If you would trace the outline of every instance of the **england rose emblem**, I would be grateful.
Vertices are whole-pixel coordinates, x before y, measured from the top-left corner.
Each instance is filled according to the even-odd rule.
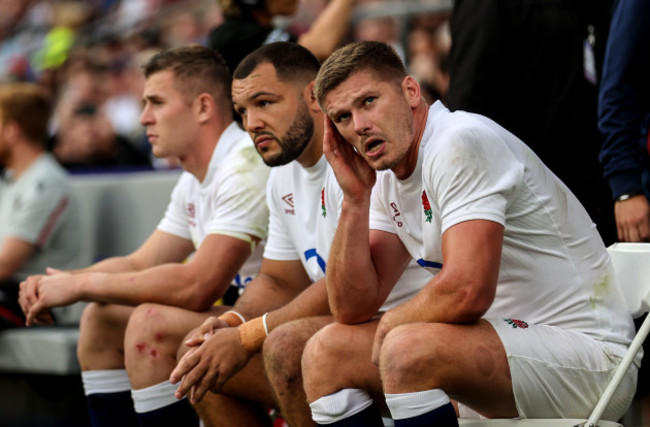
[[[432,220],[432,212],[428,198],[426,193],[423,189],[422,196],[422,203],[424,211],[425,217],[426,215],[426,219],[425,221],[430,223]]]

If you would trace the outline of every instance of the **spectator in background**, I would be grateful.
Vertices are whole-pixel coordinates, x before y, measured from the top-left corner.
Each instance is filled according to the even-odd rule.
[[[109,97],[112,81],[109,77],[112,70],[88,60],[84,56],[71,59],[66,74],[67,80],[59,96],[55,114],[57,129],[51,140],[51,148],[58,161],[70,170],[103,167],[127,167],[152,168],[147,155],[137,150],[134,144],[116,131],[115,120],[111,121],[105,106]]]
[[[47,266],[68,269],[77,267],[81,249],[79,232],[79,211],[65,172],[45,149],[50,108],[49,97],[37,86],[25,83],[0,84],[0,165],[6,169],[0,177],[0,327],[8,325],[22,326],[25,320],[18,304],[18,283],[31,275],[42,273]]]
[[[308,49],[322,62],[342,41],[349,29],[350,19],[355,0],[331,0],[306,32],[298,36],[291,34],[273,26],[273,17],[278,16],[286,16],[293,15],[296,11],[298,0],[218,0],[224,16],[224,22],[212,30],[208,37],[208,46],[214,49],[224,57],[228,66],[232,73],[243,58],[258,47],[276,41],[296,41]]]
[[[139,151],[125,138],[115,132],[111,123],[106,115],[93,104],[80,104],[75,109],[65,120],[60,123],[60,131],[53,137],[52,147],[53,153],[59,162],[67,169],[71,171],[77,171],[96,168],[122,168],[126,167],[142,169],[152,169],[147,155]]]
[[[611,207],[611,199],[598,162],[599,136],[597,125],[597,73],[604,49],[609,18],[609,0],[587,1],[561,0],[550,2],[543,0],[456,0],[451,20],[450,84],[446,102],[451,110],[464,110],[481,114],[491,118],[527,143],[542,160],[577,196],[596,224],[603,240],[608,244],[615,240],[615,230]]]
[[[649,133],[650,117],[650,27],[646,24],[650,15],[650,2],[643,0],[619,0],[616,5],[608,41],[600,90],[599,107],[599,127],[603,137],[601,156],[605,176],[609,182],[615,202],[614,208],[619,240],[633,242],[650,241],[650,137]]]
[[[647,22],[650,15],[650,3],[646,0],[618,0],[615,5],[605,57],[599,95],[599,128],[604,138],[600,158],[615,201],[614,210],[619,241],[631,242],[650,242],[650,44],[650,27]],[[650,374],[647,361],[640,368],[637,396],[641,403],[642,420],[638,425],[650,425]],[[647,339],[644,348],[646,354],[650,353]]]

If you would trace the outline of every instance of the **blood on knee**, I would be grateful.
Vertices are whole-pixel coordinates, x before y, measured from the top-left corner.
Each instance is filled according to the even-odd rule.
[[[158,351],[154,348],[149,351],[149,355],[153,358],[156,358],[158,355]]]
[[[136,343],[136,345],[135,346],[138,352],[139,353],[143,353],[146,347],[146,344],[142,343]]]

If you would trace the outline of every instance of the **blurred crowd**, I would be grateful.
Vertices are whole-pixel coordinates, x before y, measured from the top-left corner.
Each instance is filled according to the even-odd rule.
[[[125,167],[132,168],[165,168],[177,166],[174,159],[155,159],[150,153],[150,148],[139,120],[143,79],[140,66],[150,55],[162,49],[195,43],[206,45],[208,32],[223,22],[223,14],[217,0],[0,0],[0,82],[19,81],[35,82],[45,87],[56,101],[51,122],[49,147],[61,164],[73,171],[85,168]],[[416,1],[358,0],[348,36],[349,40],[374,40],[387,42],[394,46],[407,63],[412,74],[420,79],[429,102],[444,97],[448,84],[448,55],[450,44],[448,25],[451,3],[438,0]],[[300,0],[297,12],[292,16],[276,17],[275,25],[296,36],[306,31],[327,4],[327,0]]]

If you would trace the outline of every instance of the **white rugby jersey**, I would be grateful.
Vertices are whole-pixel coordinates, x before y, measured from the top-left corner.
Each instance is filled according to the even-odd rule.
[[[187,239],[191,239],[197,249],[208,234],[246,233],[265,240],[268,223],[268,210],[265,200],[265,189],[270,169],[264,164],[248,134],[242,130],[233,122],[223,132],[213,152],[205,179],[201,182],[189,172],[183,172],[171,195],[171,199],[163,218],[157,228],[162,231]],[[259,245],[240,270],[233,284],[242,287],[256,275],[261,264],[263,245]]]
[[[328,167],[321,194],[321,207],[318,219],[318,252],[327,259],[338,223],[343,199],[343,194],[332,169]],[[415,261],[411,261],[381,307],[379,311],[386,311],[406,301],[416,294],[431,278],[431,274],[418,265]],[[397,212],[392,215],[399,224],[401,213]]]
[[[419,151],[417,167],[410,177],[400,182],[391,171],[379,173],[372,200],[370,223],[371,228],[397,233],[415,261],[434,274],[444,265],[441,244],[442,233],[460,222],[479,219],[493,221],[504,226],[504,238],[495,300],[484,317],[518,319],[534,324],[548,324],[589,334],[599,339],[628,345],[633,334],[633,325],[619,288],[616,283],[608,253],[589,216],[573,194],[539,159],[524,143],[488,118],[460,111],[451,113],[439,101],[430,108]]]
[[[323,182],[328,165],[326,158],[322,155],[318,162],[312,166],[307,168],[302,167],[297,161],[293,161],[288,164],[272,168],[267,189],[267,200],[270,212],[269,229],[269,235],[264,254],[264,258],[281,261],[300,260],[310,279],[314,282],[324,277],[327,254],[320,254],[317,250],[317,219],[320,214],[320,199]]]

